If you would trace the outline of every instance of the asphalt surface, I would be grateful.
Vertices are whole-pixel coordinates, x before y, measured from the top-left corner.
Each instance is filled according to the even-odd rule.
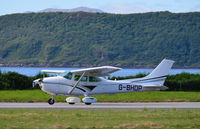
[[[59,109],[74,110],[78,109],[87,110],[138,110],[146,108],[151,110],[156,109],[166,109],[164,110],[173,109],[200,109],[200,102],[161,102],[137,103],[94,103],[90,105],[86,105],[83,103],[77,103],[73,105],[69,105],[68,103],[55,103],[54,105],[50,105],[47,103],[17,103],[1,102],[0,105],[0,109]]]

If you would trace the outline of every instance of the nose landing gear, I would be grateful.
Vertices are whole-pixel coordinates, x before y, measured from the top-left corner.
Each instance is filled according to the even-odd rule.
[[[54,104],[54,96],[51,96],[53,97],[49,99],[48,102],[51,106],[52,105]]]

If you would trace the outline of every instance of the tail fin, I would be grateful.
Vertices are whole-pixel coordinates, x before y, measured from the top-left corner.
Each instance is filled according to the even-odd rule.
[[[159,65],[148,75],[147,76],[142,78],[128,80],[132,82],[141,84],[147,86],[163,86],[164,83],[174,62],[175,61],[164,59],[163,59]]]
[[[163,77],[168,75],[170,70],[171,70],[172,64],[173,66],[174,61],[166,59],[163,59],[159,65],[147,76],[145,77],[150,78]]]
[[[163,59],[159,65],[148,75],[145,78],[146,80],[152,81],[150,82],[147,81],[146,84],[146,85],[163,86],[164,82],[165,82],[166,78],[168,75],[174,62],[175,61],[164,59]]]

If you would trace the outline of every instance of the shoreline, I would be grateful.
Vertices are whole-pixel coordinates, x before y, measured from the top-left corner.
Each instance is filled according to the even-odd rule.
[[[122,66],[116,65],[65,65],[67,66],[63,65],[60,66],[56,65],[21,65],[23,64],[19,65],[18,64],[14,65],[0,64],[0,68],[3,67],[17,67],[21,68],[19,67],[24,68],[37,68],[41,67],[48,68],[86,68],[95,67],[106,66],[110,66],[119,67],[125,69],[153,69],[158,65],[151,65],[147,66],[149,65],[132,66],[126,66],[120,65]],[[200,65],[199,67],[185,66],[173,66],[172,70],[173,69],[200,69]]]

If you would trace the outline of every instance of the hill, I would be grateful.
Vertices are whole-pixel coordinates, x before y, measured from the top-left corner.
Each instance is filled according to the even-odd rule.
[[[156,65],[165,57],[176,61],[175,66],[178,67],[200,67],[200,13],[183,13],[157,12],[138,14],[129,14],[123,15],[115,14],[78,12],[69,13],[56,12],[52,13],[40,13],[16,14],[0,16],[0,64],[11,66],[16,66],[20,65],[25,66],[84,66],[113,65],[123,67],[151,67]]]
[[[99,9],[84,7],[76,7],[78,8],[68,9],[61,9],[53,8],[49,8],[42,10],[39,11],[39,13],[48,12],[78,12],[82,11],[83,12],[98,13],[103,13],[103,11]],[[34,12],[30,11],[28,11],[26,12],[24,13],[34,13]],[[35,12],[35,14],[36,13],[38,12]]]

